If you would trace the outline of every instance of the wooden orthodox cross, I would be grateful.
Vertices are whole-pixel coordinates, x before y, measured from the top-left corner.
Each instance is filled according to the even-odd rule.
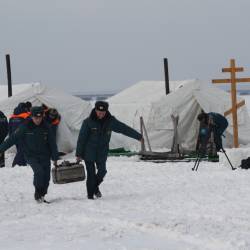
[[[212,80],[212,83],[231,83],[231,94],[232,104],[232,108],[225,112],[224,115],[226,116],[232,113],[233,123],[234,148],[235,147],[236,149],[239,145],[238,140],[238,128],[237,113],[237,109],[245,105],[245,101],[244,100],[238,103],[237,102],[237,96],[236,85],[237,83],[250,82],[250,78],[236,78],[236,72],[243,72],[245,68],[241,67],[236,67],[235,64],[235,60],[231,58],[230,63],[230,67],[228,68],[224,68],[223,67],[222,72],[227,72],[231,73],[231,78],[229,79],[216,79]]]

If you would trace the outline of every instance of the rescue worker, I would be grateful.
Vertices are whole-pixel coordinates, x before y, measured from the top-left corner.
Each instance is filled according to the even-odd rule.
[[[44,110],[44,118],[45,120],[51,128],[54,136],[55,136],[57,142],[57,133],[58,127],[61,121],[61,116],[55,108],[50,108],[48,107],[44,104],[42,104],[42,106]],[[59,156],[63,156],[67,154],[64,152],[59,152]]]
[[[1,110],[0,113],[0,145],[3,142],[8,133],[8,122],[7,118]],[[5,167],[5,158],[3,153],[0,157],[0,168]]]
[[[202,130],[199,132],[202,134],[200,135],[205,137],[207,133],[208,137],[211,131],[215,132],[214,133],[214,141],[216,145],[216,150],[219,151],[222,149],[223,149],[222,142],[222,137],[224,132],[228,126],[228,122],[226,118],[222,115],[214,112],[206,113],[202,112],[204,113],[200,113],[197,118],[203,126]]]
[[[112,131],[123,134],[127,136],[135,139],[141,141],[143,140],[142,135],[130,127],[123,123],[119,121],[113,116],[112,116],[108,110],[108,103],[103,101],[98,101],[95,103],[95,107],[91,112],[89,117],[83,121],[78,138],[76,152],[76,157],[77,163],[83,159],[85,161],[87,172],[87,183],[86,181],[88,199],[94,199],[94,194],[96,198],[100,198],[102,195],[100,191],[99,186],[103,181],[103,179],[107,172],[106,167],[106,162],[109,149],[109,144],[111,136]],[[97,173],[95,172],[97,167]]]
[[[14,110],[14,112],[12,116],[10,117],[9,122],[9,135],[12,135],[20,125],[24,123],[24,121],[30,117],[30,111],[29,113],[25,103],[19,103],[17,107]],[[16,154],[13,161],[12,166],[13,167],[16,165],[22,166],[26,166],[27,164],[27,163],[24,157],[23,150],[23,145],[19,142],[17,142],[16,145],[16,150],[17,148]]]
[[[57,110],[53,108],[48,108],[45,113],[45,121],[51,126],[53,133],[56,139],[57,129],[59,124],[61,120],[61,117]]]
[[[40,203],[45,202],[44,197],[47,193],[49,185],[51,168],[50,159],[53,160],[55,165],[57,165],[58,153],[56,144],[55,139],[52,133],[51,129],[43,119],[43,111],[42,107],[35,106],[31,110],[31,118],[24,123],[8,138],[0,145],[0,153],[2,153],[19,141],[22,143],[24,151],[24,156],[28,163],[31,167],[34,173],[34,177],[33,182],[35,189],[34,197],[36,201]]]

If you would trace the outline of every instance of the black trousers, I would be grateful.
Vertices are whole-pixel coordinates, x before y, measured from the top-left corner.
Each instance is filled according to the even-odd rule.
[[[37,193],[39,193],[40,196],[42,196],[46,195],[48,190],[50,179],[51,168],[50,163],[50,159],[41,159],[33,158],[27,160],[32,169],[34,174],[33,183],[34,186]]]
[[[86,180],[87,192],[88,196],[93,196],[97,188],[103,180],[107,172],[106,167],[106,161],[104,162],[93,162],[85,161],[86,168],[87,172],[87,182]]]
[[[0,168],[5,167],[5,156],[3,152],[0,157]]]

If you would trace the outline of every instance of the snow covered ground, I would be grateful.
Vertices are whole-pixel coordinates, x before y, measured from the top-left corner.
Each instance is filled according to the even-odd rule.
[[[101,187],[104,198],[92,201],[86,198],[85,181],[71,184],[57,185],[51,183],[47,198],[52,204],[37,204],[33,199],[32,170],[28,167],[10,167],[14,156],[10,152],[6,157],[7,167],[0,170],[0,250],[83,250],[226,250],[250,250],[250,171],[239,169],[232,171],[224,155],[220,155],[220,163],[201,162],[197,173],[190,170],[194,166],[194,162],[160,163],[140,162],[137,157],[112,157],[107,160],[108,173]],[[227,149],[227,153],[234,166],[239,166],[242,159],[250,156],[250,146],[239,149]],[[250,96],[244,96],[249,111],[250,109]]]
[[[250,171],[238,169],[232,172],[227,162],[223,160],[219,163],[201,162],[198,172],[190,171],[194,163],[158,163],[141,162],[135,157],[123,157],[108,159],[108,173],[102,186],[103,198],[98,200],[87,200],[85,182],[57,185],[51,183],[49,193],[47,197],[51,204],[36,204],[33,199],[32,172],[30,167],[0,168],[0,250],[31,250],[35,249],[44,250],[90,249],[99,250],[217,250],[250,250]],[[7,165],[11,166],[12,154],[7,154]]]

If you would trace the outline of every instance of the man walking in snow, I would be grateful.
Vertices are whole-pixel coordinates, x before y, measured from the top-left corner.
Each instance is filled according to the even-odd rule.
[[[108,110],[108,103],[103,101],[97,101],[95,104],[95,107],[91,112],[90,116],[84,120],[78,137],[76,152],[76,157],[77,161],[84,159],[86,165],[87,173],[87,189],[88,199],[100,198],[102,195],[99,189],[99,185],[102,183],[103,179],[107,172],[106,167],[106,162],[109,148],[109,144],[111,136],[112,131],[123,134],[129,137],[133,138],[137,140],[143,140],[142,135],[130,127],[123,123],[119,121],[113,116],[112,116]],[[97,173],[95,172],[97,167]]]
[[[31,167],[34,173],[34,178],[33,183],[35,187],[35,192],[34,197],[36,201],[40,203],[45,202],[44,197],[47,193],[49,185],[51,168],[50,170],[50,159],[53,160],[55,165],[57,165],[58,155],[57,147],[54,136],[48,124],[43,121],[43,107],[31,107],[31,119],[27,120],[23,124],[19,126],[15,132],[0,145],[0,153],[2,153],[12,146],[18,142],[21,142],[23,146],[24,156],[27,162]]]

